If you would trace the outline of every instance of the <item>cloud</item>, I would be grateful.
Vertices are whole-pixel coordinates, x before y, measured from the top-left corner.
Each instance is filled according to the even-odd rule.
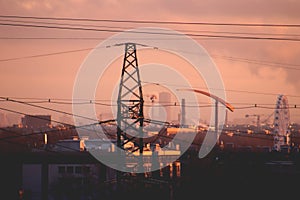
[[[222,1],[216,0],[204,1],[192,0],[188,1],[174,0],[167,0],[163,1],[155,0],[130,0],[126,1],[114,0],[89,0],[67,0],[63,1],[57,0],[33,0],[15,1],[17,0],[8,1],[2,0],[0,3],[2,9],[11,14],[18,10],[18,13],[43,15],[64,16],[74,17],[85,16],[116,18],[133,19],[149,18],[156,19],[181,19],[203,21],[203,20],[220,21],[242,21],[246,22],[257,21],[274,22],[278,23],[283,22],[298,22],[300,17],[299,9],[300,1],[274,0],[265,1],[257,0],[232,0]]]

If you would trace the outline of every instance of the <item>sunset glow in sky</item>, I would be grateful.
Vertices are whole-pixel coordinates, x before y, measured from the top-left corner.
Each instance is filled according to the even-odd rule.
[[[237,108],[247,107],[256,104],[266,108],[260,108],[237,109],[229,115],[229,120],[233,121],[238,118],[245,118],[245,114],[261,114],[262,121],[274,111],[277,95],[282,94],[286,95],[289,101],[291,122],[300,122],[300,23],[300,1],[292,0],[247,0],[243,1],[237,0],[221,1],[217,0],[191,1],[168,0],[164,1],[154,0],[146,0],[142,1],[134,0],[125,1],[117,0],[69,0],[61,1],[40,0],[8,1],[0,0],[0,39],[1,43],[0,68],[0,96],[21,99],[28,101],[32,98],[45,99],[65,99],[70,100],[72,96],[73,86],[78,70],[90,52],[100,43],[117,32],[94,30],[126,30],[134,28],[149,27],[169,28],[188,35],[202,46],[212,58],[222,77],[226,93],[226,100]],[[53,114],[53,119],[62,120],[64,115],[11,102],[1,101],[0,107],[30,114]],[[128,22],[81,21],[77,20],[66,21],[59,20],[24,18],[13,18],[8,16],[23,16],[55,18],[124,20]],[[160,22],[191,22],[216,23],[215,25],[156,23],[149,24],[137,23],[129,23],[130,20],[136,20]],[[69,112],[72,110],[70,104],[41,103],[40,105]],[[117,80],[120,75],[121,65],[111,73],[106,73],[107,80]],[[238,26],[233,24],[263,24],[263,26]],[[203,96],[198,99],[205,104],[209,104],[210,100]],[[151,61],[151,55],[140,59],[142,63]],[[201,89],[206,85],[201,82],[192,85]],[[174,84],[174,80],[168,80],[166,75],[166,84]],[[63,29],[58,27],[77,27],[78,29]],[[102,100],[106,98],[102,98],[101,93],[97,93],[97,98]],[[266,24],[279,25],[284,26],[266,26]],[[204,113],[211,108],[203,108]]]

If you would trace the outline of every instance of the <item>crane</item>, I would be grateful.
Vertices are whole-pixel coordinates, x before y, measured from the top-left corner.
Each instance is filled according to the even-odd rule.
[[[273,112],[269,115],[267,115],[267,118],[262,121],[261,120],[261,116],[266,116],[263,114],[247,114],[245,115],[246,119],[248,117],[256,117],[257,119],[256,124],[258,133],[261,129],[262,124],[268,123],[267,122],[271,117],[272,115],[273,117],[274,112]]]

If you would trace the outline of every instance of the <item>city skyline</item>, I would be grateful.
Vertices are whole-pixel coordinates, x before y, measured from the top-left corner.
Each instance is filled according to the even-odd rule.
[[[159,11],[149,12],[149,9],[134,1],[131,3],[140,7],[138,11],[132,11],[130,4],[119,2],[111,3],[104,1],[100,3],[93,1],[69,1],[64,2],[32,1],[25,1],[21,3],[16,1],[0,2],[3,16],[17,15],[22,16],[65,18],[107,19],[120,20],[140,20],[127,14],[131,12],[143,13],[144,19],[153,22],[152,24],[131,23],[127,22],[111,24],[122,30],[141,27],[152,26],[172,29],[187,34],[206,50],[216,65],[222,77],[226,94],[226,99],[236,107],[253,107],[248,109],[240,109],[228,114],[228,120],[241,119],[247,114],[257,114],[268,116],[274,111],[277,97],[281,93],[287,96],[290,107],[291,122],[300,122],[300,117],[298,113],[300,84],[298,77],[299,67],[297,26],[284,26],[290,24],[297,24],[300,17],[297,9],[299,2],[272,1],[272,7],[267,6],[267,2],[254,1],[247,1],[241,2],[233,0],[226,3],[214,1],[199,3],[195,2],[183,3],[178,1],[170,7],[159,1],[145,3],[155,7],[160,7]],[[10,26],[2,24],[0,69],[3,85],[0,91],[2,97],[21,98],[26,101],[42,99],[64,99],[71,100],[75,78],[81,65],[94,48],[105,39],[116,34],[115,32],[103,32],[95,31],[62,29],[35,27]],[[11,102],[1,102],[4,107],[30,114],[51,114],[57,121],[61,118],[60,114],[29,107]],[[7,23],[19,24],[21,23],[52,26],[61,26],[58,21],[39,19],[5,18],[1,20],[8,20]],[[120,74],[121,66],[121,61],[111,72],[106,74],[107,78],[103,82],[115,84],[120,76],[118,75],[113,78],[108,74]],[[162,59],[138,52],[139,63],[141,64],[153,61],[162,61]],[[84,24],[79,21],[73,20],[71,26],[99,29],[98,24],[90,21]],[[170,23],[154,23],[159,21],[173,22],[204,22],[228,25],[193,25],[186,23],[174,25]],[[72,112],[71,105],[58,105],[44,102],[45,106],[68,112]],[[93,5],[101,6],[102,12],[86,12],[78,8],[86,6],[90,11],[95,9]],[[205,82],[200,80],[200,82],[193,82],[191,86],[207,90]],[[123,11],[117,15],[107,11],[110,6]],[[209,120],[210,108],[202,108],[205,120]],[[165,87],[169,85],[176,84],[176,80],[167,80],[160,85]],[[184,72],[183,66],[175,66],[174,62],[167,61],[168,65]],[[109,96],[103,97],[97,93],[96,98],[105,101],[110,100]],[[210,100],[199,96],[199,102],[210,104]],[[233,26],[228,24],[240,24],[259,24],[255,26]],[[198,80],[190,72],[189,81]],[[67,12],[63,9],[67,4],[71,9]],[[274,24],[279,26],[264,26],[264,24]],[[99,107],[98,112],[107,113]],[[105,26],[109,26],[109,23],[101,22]],[[165,59],[174,59],[164,55]],[[69,24],[62,20],[61,24]],[[99,87],[105,87],[102,82]],[[202,12],[209,9],[211,12]],[[279,38],[290,39],[292,40],[283,40]],[[222,37],[209,37],[218,35]],[[254,7],[255,13],[251,13]],[[178,14],[169,12],[172,10]],[[255,103],[258,107],[254,107]]]

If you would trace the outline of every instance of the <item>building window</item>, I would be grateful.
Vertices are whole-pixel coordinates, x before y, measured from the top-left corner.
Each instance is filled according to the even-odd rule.
[[[58,173],[61,174],[65,173],[65,167],[63,166],[59,166],[58,169]]]
[[[83,173],[87,174],[90,173],[90,167],[88,166],[83,166],[82,169]]]
[[[73,166],[67,166],[67,173],[73,173],[74,171]]]
[[[82,172],[82,167],[80,166],[76,166],[75,169],[75,173],[77,174],[81,174]]]

